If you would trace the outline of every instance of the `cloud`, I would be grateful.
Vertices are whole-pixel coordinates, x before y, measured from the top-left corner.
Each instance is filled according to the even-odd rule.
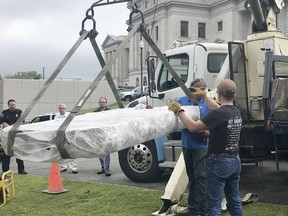
[[[56,68],[61,61],[72,47],[79,37],[79,33],[81,29],[82,21],[85,18],[87,9],[96,1],[86,0],[47,0],[43,1],[35,0],[5,0],[1,2],[0,15],[0,48],[0,72],[2,75],[15,73],[19,71],[26,71],[35,70],[41,74],[44,66],[46,72],[45,76],[49,76]],[[108,5],[94,8],[94,18],[96,21],[96,29],[99,33],[96,38],[99,48],[107,35],[107,34],[120,35],[125,35],[127,27],[126,21],[129,17],[129,11],[126,7],[126,2],[113,5]],[[93,80],[95,77],[95,66],[100,71],[101,69],[98,62],[89,40],[85,40],[81,45],[60,74],[64,78],[73,78],[73,77]],[[93,22],[85,21],[85,29],[90,31]]]

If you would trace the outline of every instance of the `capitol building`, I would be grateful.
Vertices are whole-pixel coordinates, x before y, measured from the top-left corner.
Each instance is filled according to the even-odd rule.
[[[176,40],[180,42],[203,42],[226,43],[229,41],[241,40],[245,40],[252,31],[252,14],[250,10],[244,7],[245,0],[139,0],[135,2],[143,13],[146,30],[155,43],[162,52],[173,47],[173,42]],[[141,40],[141,36],[138,31],[130,41],[112,66],[110,72],[117,87],[132,86],[140,86],[141,74],[141,61],[140,57],[142,56],[142,79],[143,85],[147,85],[147,73],[145,59],[150,55],[155,55],[145,40]],[[102,47],[106,61],[110,58],[124,39],[126,35],[115,36],[108,34],[102,45]],[[281,12],[277,15],[277,29],[288,37],[288,0],[284,0],[285,5]],[[142,21],[140,13],[132,15],[132,25],[139,25]]]

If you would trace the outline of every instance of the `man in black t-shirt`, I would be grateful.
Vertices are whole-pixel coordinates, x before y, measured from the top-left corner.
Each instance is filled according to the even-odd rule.
[[[208,107],[212,110],[207,116],[202,119],[194,122],[191,117],[186,114],[179,104],[175,102],[169,105],[169,109],[175,112],[179,117],[187,129],[192,132],[197,132],[205,130],[210,130],[208,149],[208,154],[206,166],[207,204],[207,216],[221,216],[221,205],[223,192],[225,193],[227,204],[227,208],[231,215],[236,216],[243,216],[243,211],[240,198],[239,187],[241,164],[238,153],[239,149],[239,143],[242,120],[240,112],[233,104],[237,88],[235,84],[232,80],[226,79],[221,81],[217,88],[218,100],[221,105],[218,104],[209,97],[206,97],[206,93],[197,90],[195,94],[202,95]]]
[[[16,108],[16,101],[13,99],[9,99],[7,105],[8,103],[8,109],[2,111],[2,113],[0,117],[0,124],[2,124],[3,128],[7,127],[14,124],[20,116],[21,116],[22,112],[21,110]],[[4,153],[2,163],[2,172],[7,172],[10,168],[10,159],[12,158]],[[18,167],[18,174],[27,174],[27,173],[24,168],[24,164],[23,160],[16,158],[16,160]]]

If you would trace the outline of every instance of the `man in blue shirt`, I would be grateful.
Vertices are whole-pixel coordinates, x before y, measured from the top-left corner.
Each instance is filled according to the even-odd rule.
[[[187,174],[189,179],[189,184],[188,207],[182,212],[180,212],[176,215],[197,215],[206,216],[206,198],[205,179],[206,161],[204,158],[207,153],[208,144],[208,140],[204,133],[197,133],[199,132],[191,133],[186,128],[181,131],[181,136],[182,150],[184,158],[186,169]],[[198,105],[200,110],[200,118],[205,117],[210,110],[204,101],[202,97],[195,96],[194,98]],[[191,82],[189,90],[192,91],[194,86],[195,87],[199,88],[205,92],[207,86],[203,79],[199,78],[194,80]],[[177,99],[180,105],[185,106],[193,105],[189,97],[185,95]]]

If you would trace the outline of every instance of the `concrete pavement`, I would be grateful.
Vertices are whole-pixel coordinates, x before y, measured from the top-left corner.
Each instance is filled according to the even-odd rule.
[[[265,161],[258,164],[256,167],[255,164],[243,164],[242,167],[240,186],[241,195],[251,192],[255,193],[259,195],[259,202],[277,204],[288,205],[288,162],[284,160],[280,162],[280,168],[277,172],[276,165],[276,161]]]
[[[280,161],[280,171],[277,171],[275,161],[264,161],[255,166],[255,164],[242,164],[242,169],[240,187],[241,196],[243,196],[247,193],[256,193],[259,197],[259,202],[268,203],[288,205],[288,162],[284,160]],[[97,175],[96,173],[100,168],[100,163],[98,158],[82,159],[76,159],[78,166],[78,174],[72,174],[69,170],[61,174],[62,178],[74,179],[83,181],[98,182],[129,186],[142,187],[164,191],[167,182],[171,173],[170,171],[165,172],[157,182],[149,183],[135,183],[129,180],[121,171],[118,161],[118,153],[113,153],[111,156],[111,176],[107,177],[104,175]],[[51,164],[49,163],[38,163],[25,161],[25,169],[30,175],[49,176]],[[11,167],[10,167],[13,172],[17,173],[17,166],[14,158],[11,158]]]

